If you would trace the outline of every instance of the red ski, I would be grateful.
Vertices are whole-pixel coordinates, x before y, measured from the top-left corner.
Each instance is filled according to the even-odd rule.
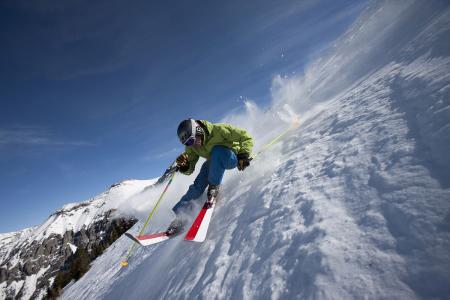
[[[134,236],[126,231],[125,235],[137,243],[143,246],[146,246],[162,242],[171,238],[173,236],[169,236],[164,232],[156,233],[147,235],[139,236]]]
[[[206,202],[197,216],[195,220],[186,235],[184,239],[188,241],[203,242],[206,238],[206,236],[211,219],[216,202],[214,198],[211,202]]]

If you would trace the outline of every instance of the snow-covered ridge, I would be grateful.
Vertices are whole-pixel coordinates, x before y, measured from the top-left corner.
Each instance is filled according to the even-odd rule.
[[[33,232],[33,237],[37,240],[48,237],[52,234],[57,234],[62,235],[67,231],[71,230],[75,233],[92,223],[103,217],[104,213],[108,210],[115,209],[114,203],[119,203],[148,187],[154,184],[157,181],[153,179],[151,180],[127,180],[117,184],[113,184],[108,190],[92,199],[78,203],[71,203],[63,206],[63,208],[50,215],[46,221]]]
[[[76,203],[70,203],[65,205],[59,210],[51,214],[43,224],[29,228],[16,232],[0,234],[0,245],[2,245],[2,251],[4,251],[6,244],[15,244],[23,242],[27,242],[38,241],[47,238],[53,234],[62,235],[67,231],[71,230],[75,233],[102,217],[107,210],[115,209],[121,202],[155,183],[157,179],[149,180],[126,180],[122,182],[114,184],[106,191],[99,195],[91,199]]]
[[[85,247],[100,241],[106,233],[102,231],[98,233],[94,227],[103,228],[114,218],[113,213],[119,205],[155,183],[156,179],[151,180],[127,180],[112,185],[108,190],[97,196],[86,201],[64,205],[61,209],[51,214],[43,224],[16,232],[0,234],[0,300],[9,297],[24,299],[43,297],[55,276],[55,272],[66,259],[75,252],[77,248],[76,244]],[[40,288],[36,290],[38,284]]]

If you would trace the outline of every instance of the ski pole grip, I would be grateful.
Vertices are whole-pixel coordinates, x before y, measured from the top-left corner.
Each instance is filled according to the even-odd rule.
[[[178,172],[179,171],[179,167],[176,165],[171,167],[169,172],[171,173],[174,172]]]

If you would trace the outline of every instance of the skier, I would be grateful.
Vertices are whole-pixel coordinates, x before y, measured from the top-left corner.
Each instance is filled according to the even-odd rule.
[[[205,120],[201,120],[187,119],[182,121],[178,127],[177,133],[181,143],[185,145],[185,152],[178,156],[176,160],[177,165],[180,172],[186,175],[192,174],[194,170],[199,157],[207,159],[203,164],[199,173],[195,180],[186,193],[172,209],[176,216],[165,233],[171,235],[178,233],[183,229],[184,223],[180,214],[189,204],[191,200],[199,198],[208,186],[207,195],[207,203],[211,204],[217,198],[224,173],[226,169],[233,169],[237,167],[241,172],[250,165],[250,157],[253,146],[253,139],[247,131],[228,124],[213,124]]]

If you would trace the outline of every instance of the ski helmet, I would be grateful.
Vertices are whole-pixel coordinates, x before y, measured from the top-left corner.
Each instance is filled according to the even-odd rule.
[[[179,138],[181,143],[187,146],[192,146],[195,142],[196,136],[203,136],[204,134],[204,130],[198,125],[194,119],[186,119],[188,120],[183,120],[179,125],[177,130],[177,134]]]

